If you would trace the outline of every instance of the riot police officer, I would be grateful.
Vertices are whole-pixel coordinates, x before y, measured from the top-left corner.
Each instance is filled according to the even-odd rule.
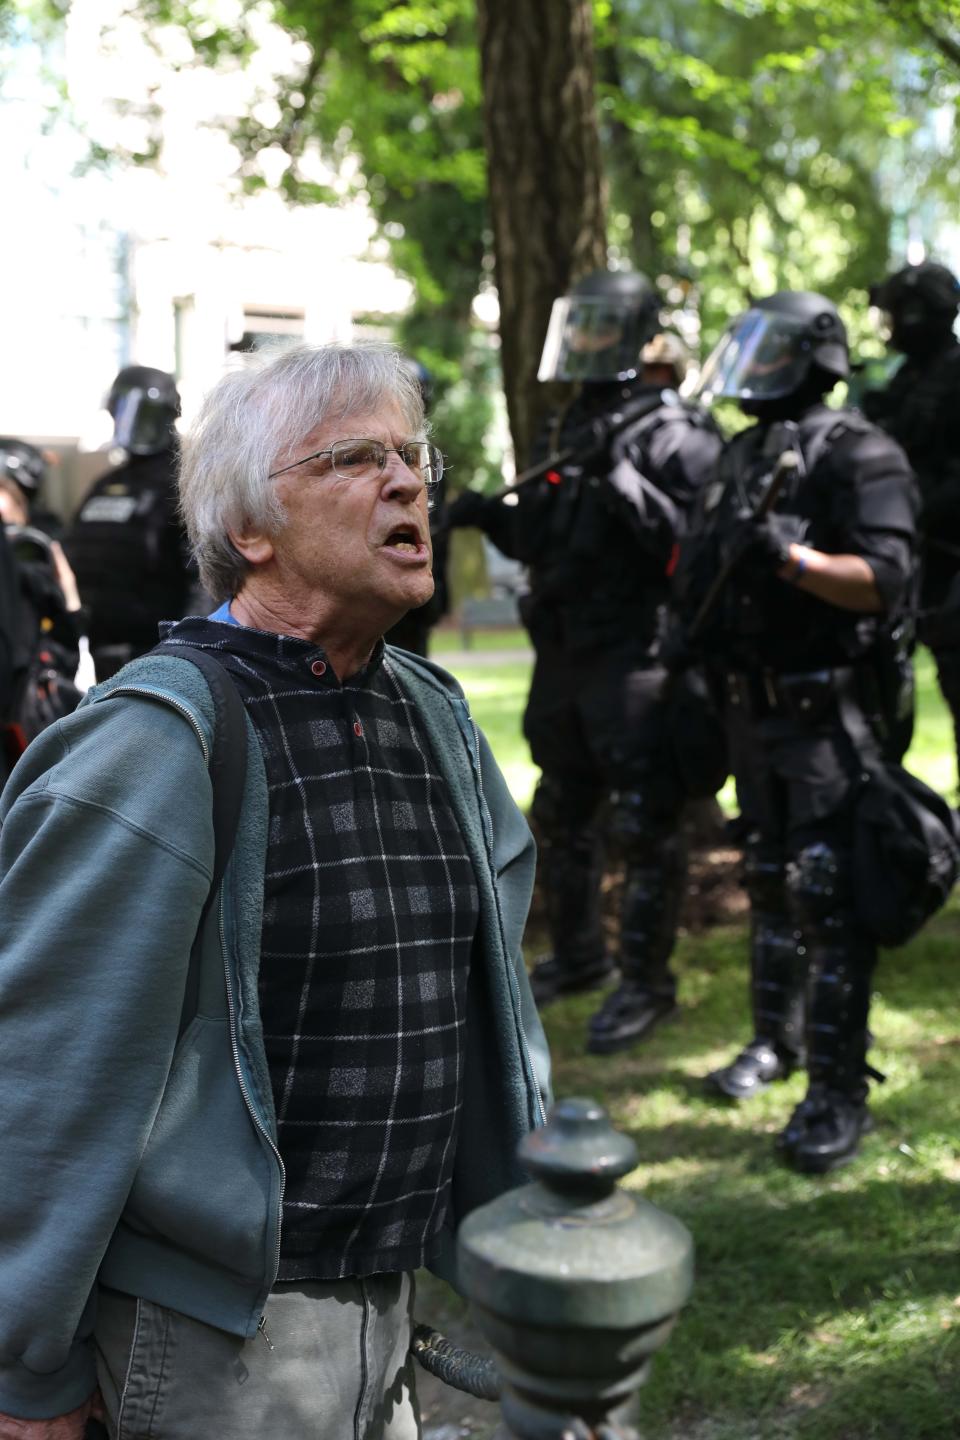
[[[823,398],[849,371],[846,331],[834,306],[821,295],[786,291],[762,300],[734,321],[705,366],[697,391],[705,398],[730,397],[758,422],[726,443],[714,479],[706,486],[678,576],[681,604],[688,614],[697,609],[713,575],[732,562],[729,580],[701,632],[701,644],[725,693],[731,759],[746,827],[745,872],[751,907],[751,990],[754,1036],[736,1058],[707,1078],[711,1091],[735,1100],[746,1099],[806,1062],[809,1090],[777,1142],[787,1162],[803,1171],[824,1172],[852,1155],[868,1122],[868,1006],[877,949],[853,903],[854,816],[863,760],[881,752],[893,702],[886,691],[888,641],[910,586],[917,495],[903,449],[856,412],[828,409]],[[766,519],[757,520],[757,508],[774,473],[790,477]]]
[[[901,268],[870,292],[873,303],[888,313],[890,346],[906,357],[886,388],[865,393],[863,410],[903,445],[919,481],[922,506],[918,522],[921,535],[920,637],[930,645],[936,660],[940,687],[951,712],[960,753],[960,413],[960,343],[953,329],[960,304],[960,280],[944,265],[929,261]]]
[[[534,760],[542,769],[532,808],[541,844],[542,880],[553,952],[536,963],[531,981],[539,1004],[563,993],[592,988],[613,973],[615,962],[605,949],[600,906],[605,843],[620,853],[626,869],[618,956],[621,982],[591,1021],[588,1048],[600,1054],[634,1043],[675,1009],[675,979],[669,967],[686,868],[678,822],[686,793],[672,753],[659,655],[676,541],[698,486],[719,452],[721,438],[707,415],[664,388],[663,356],[653,355],[654,373],[645,373],[640,353],[659,328],[660,298],[642,274],[604,272],[588,276],[554,306],[539,368],[540,381],[577,381],[580,390],[540,439],[539,456],[567,457],[502,497],[461,496],[450,509],[451,524],[477,524],[504,553],[528,566],[530,589],[520,607],[537,656],[523,726]]]
[[[104,403],[114,422],[113,445],[127,454],[124,463],[98,478],[83,500],[64,537],[64,547],[75,572],[89,618],[89,636],[99,679],[106,679],[127,660],[150,649],[157,642],[159,621],[184,615],[191,588],[184,532],[177,515],[175,477],[178,449],[175,422],[180,412],[180,399],[173,376],[151,367],[129,366],[119,372]]]

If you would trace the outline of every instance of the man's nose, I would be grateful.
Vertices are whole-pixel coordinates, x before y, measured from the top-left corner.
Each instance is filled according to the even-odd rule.
[[[422,474],[407,465],[400,454],[395,451],[387,451],[382,490],[384,498],[402,498],[408,500],[415,499],[420,491],[425,489],[425,482]]]

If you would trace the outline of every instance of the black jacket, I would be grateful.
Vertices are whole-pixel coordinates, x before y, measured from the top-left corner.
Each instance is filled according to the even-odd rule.
[[[954,339],[924,360],[908,359],[898,370],[887,388],[865,396],[865,409],[903,447],[916,473],[922,504],[919,520],[922,562],[922,603],[928,608],[941,604],[951,580],[960,570],[960,343]]]
[[[858,554],[869,562],[885,606],[882,615],[864,615],[831,605],[782,580],[773,572],[744,564],[734,570],[700,637],[707,659],[726,669],[796,673],[845,665],[868,655],[901,616],[911,597],[917,492],[909,464],[900,446],[856,412],[834,411],[818,404],[800,417],[798,437],[807,467],[781,494],[775,507],[776,514],[796,517],[801,543],[831,554]],[[724,447],[714,478],[703,490],[681,561],[678,582],[680,607],[688,620],[695,613],[710,581],[727,559],[745,511],[754,509],[780,454],[794,445],[790,430],[778,422],[761,422],[733,437]]]
[[[654,648],[661,631],[675,549],[699,486],[720,452],[721,438],[707,414],[652,386],[587,386],[575,402],[541,435],[535,460],[573,448],[576,456],[538,480],[520,486],[505,498],[487,501],[475,522],[502,552],[528,566],[531,588],[522,610],[535,645],[542,634],[574,651],[619,645],[627,638],[646,650]]]

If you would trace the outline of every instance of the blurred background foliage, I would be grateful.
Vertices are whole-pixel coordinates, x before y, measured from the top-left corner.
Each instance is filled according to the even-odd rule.
[[[946,205],[960,182],[960,160],[949,138],[960,84],[960,0],[672,0],[594,0],[594,65],[604,158],[611,264],[636,266],[661,279],[673,320],[692,342],[708,348],[727,319],[756,296],[780,287],[817,288],[838,301],[865,356],[883,352],[866,319],[867,287],[905,254],[909,213]],[[292,203],[337,203],[357,194],[369,203],[394,266],[414,283],[415,301],[395,338],[434,372],[437,428],[453,461],[453,486],[497,487],[507,438],[498,391],[495,322],[475,0],[351,0],[235,0],[131,0],[125,10],[155,36],[174,26],[190,41],[180,65],[243,67],[264,23],[277,23],[301,41],[302,65],[280,76],[240,119],[222,119],[243,154],[237,185],[251,190],[268,183],[257,157],[277,151],[276,185]],[[64,0],[0,1],[0,17],[14,9],[37,25],[56,26],[68,7]],[[112,156],[112,162],[156,160],[149,144],[142,155]],[[328,180],[317,180],[319,152]]]

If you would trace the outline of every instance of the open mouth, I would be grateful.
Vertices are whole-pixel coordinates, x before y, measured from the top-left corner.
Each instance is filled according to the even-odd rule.
[[[416,555],[424,548],[418,532],[415,526],[411,524],[403,524],[394,528],[388,535],[383,546],[405,553]]]

